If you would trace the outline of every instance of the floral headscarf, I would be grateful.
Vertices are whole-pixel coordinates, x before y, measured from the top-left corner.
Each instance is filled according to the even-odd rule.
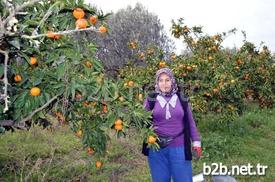
[[[177,92],[178,91],[178,87],[173,73],[169,68],[163,68],[159,69],[156,73],[155,88],[155,90],[156,92],[163,96],[171,96]],[[162,73],[163,73],[167,74],[170,79],[171,79],[172,85],[171,84],[172,89],[168,93],[164,92],[161,91],[158,84],[159,80],[159,78]]]

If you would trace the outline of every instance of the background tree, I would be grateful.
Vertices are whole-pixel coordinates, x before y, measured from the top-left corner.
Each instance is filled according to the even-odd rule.
[[[84,37],[97,43],[98,47],[97,56],[98,54],[99,59],[103,61],[104,66],[109,69],[114,68],[122,67],[126,63],[131,60],[135,60],[135,56],[138,52],[142,56],[149,46],[155,46],[163,49],[165,54],[170,52],[174,49],[174,45],[168,37],[164,31],[164,29],[159,20],[157,16],[145,9],[145,7],[138,3],[137,3],[135,7],[128,6],[126,9],[122,9],[108,17],[109,36],[97,36],[92,32],[87,32],[87,37]]]

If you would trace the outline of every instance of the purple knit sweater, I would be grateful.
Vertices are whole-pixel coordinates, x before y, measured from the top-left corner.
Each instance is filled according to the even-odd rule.
[[[172,117],[167,120],[166,121],[165,114],[165,107],[161,108],[160,104],[157,99],[153,110],[153,125],[155,129],[155,131],[158,135],[167,136],[175,136],[182,132],[183,130],[183,122],[184,112],[180,102],[179,98],[177,98],[176,104],[175,108],[174,108],[170,106],[169,109]],[[190,109],[190,105],[188,105],[188,112],[187,110],[190,126],[190,132],[191,140],[194,141],[200,141],[200,136],[195,123],[192,113]],[[183,134],[173,140],[169,145],[169,147],[175,147],[184,145],[184,138]],[[146,98],[144,102],[144,106],[147,111],[149,111],[150,110],[149,105],[148,98]],[[167,102],[171,99],[171,95],[170,97],[163,96]]]

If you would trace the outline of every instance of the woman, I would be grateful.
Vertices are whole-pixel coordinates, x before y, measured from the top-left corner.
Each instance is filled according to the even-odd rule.
[[[178,91],[178,87],[172,72],[169,68],[163,68],[158,70],[156,74],[155,89],[156,93],[146,98],[144,102],[144,106],[148,112],[152,109],[153,122],[152,122],[154,130],[159,137],[163,136],[172,138],[168,145],[157,151],[149,148],[148,159],[150,170],[153,182],[170,182],[172,177],[174,182],[192,182],[192,165],[191,161],[192,157],[191,150],[191,139],[192,141],[192,151],[200,158],[202,152],[201,147],[200,136],[196,127],[189,104],[181,95]],[[152,99],[153,101],[153,107],[152,104]]]

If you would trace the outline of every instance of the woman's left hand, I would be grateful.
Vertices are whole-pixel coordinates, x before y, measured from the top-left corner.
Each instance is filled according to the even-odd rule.
[[[192,152],[194,156],[194,157],[198,159],[202,157],[202,148],[198,146],[193,146],[192,148]]]

